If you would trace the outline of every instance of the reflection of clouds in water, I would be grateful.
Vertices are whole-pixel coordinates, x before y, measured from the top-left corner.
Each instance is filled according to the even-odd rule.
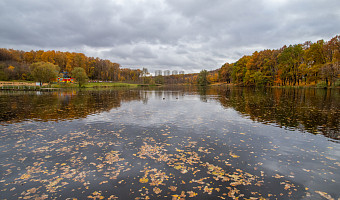
[[[258,163],[262,167],[291,179],[299,181],[307,187],[310,188],[317,188],[324,191],[331,190],[335,191],[337,187],[333,184],[331,185],[320,185],[320,180],[326,183],[331,183],[335,180],[340,180],[340,174],[336,173],[339,166],[335,163],[340,159],[340,146],[336,146],[336,143],[330,143],[328,138],[318,135],[314,135],[296,130],[286,130],[278,127],[257,123],[250,124],[247,124],[244,128],[247,137],[243,138],[233,138],[232,142],[242,148],[242,143],[239,143],[240,139],[247,140],[251,143],[247,143],[245,148],[251,151],[255,152],[256,157],[253,157],[254,163]]]
[[[143,126],[152,126],[156,124],[173,123],[178,124],[178,126],[189,127],[196,125],[210,126],[209,121],[223,121],[227,120],[238,121],[248,120],[241,117],[237,112],[232,109],[224,109],[212,99],[208,98],[207,103],[201,101],[199,95],[184,95],[178,92],[171,92],[165,91],[161,92],[155,91],[151,92],[146,92],[147,94],[148,104],[143,104],[140,102],[133,102],[123,103],[121,107],[116,110],[113,110],[93,116],[89,116],[85,120],[89,122],[105,122],[118,121],[125,124],[135,124]]]

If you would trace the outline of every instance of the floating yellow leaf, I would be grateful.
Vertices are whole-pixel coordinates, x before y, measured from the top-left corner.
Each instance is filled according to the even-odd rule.
[[[194,197],[198,195],[198,194],[192,191],[187,191],[187,192],[189,195],[189,197]]]
[[[238,158],[241,157],[237,155],[232,153],[231,151],[230,153],[228,154],[234,158]]]
[[[314,191],[323,197],[329,200],[334,200],[334,198],[333,198],[325,192],[319,191]]]
[[[142,183],[146,183],[150,180],[149,179],[144,177],[140,179],[139,182]]]
[[[162,190],[160,188],[156,187],[154,188],[153,189],[154,193],[158,194],[162,192]]]
[[[172,191],[176,191],[177,189],[178,188],[174,186],[170,186],[169,189]]]
[[[24,174],[19,178],[23,179],[27,179],[31,177],[31,175],[29,174]]]
[[[182,168],[182,166],[180,165],[176,165],[174,168],[178,170]]]

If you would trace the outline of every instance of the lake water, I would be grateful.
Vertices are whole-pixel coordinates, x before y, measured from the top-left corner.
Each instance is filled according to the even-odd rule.
[[[218,87],[214,88],[172,87],[149,89],[121,89],[85,90],[46,92],[26,92],[0,91],[0,199],[180,199],[247,199],[251,198],[282,199],[340,199],[340,89],[258,89]]]

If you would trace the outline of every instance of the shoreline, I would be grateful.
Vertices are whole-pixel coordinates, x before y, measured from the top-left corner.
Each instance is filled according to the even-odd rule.
[[[36,85],[36,82],[26,81],[28,82],[22,81],[0,81],[0,90],[23,91],[41,91],[41,90],[45,91],[65,89],[88,89],[111,88],[135,88],[142,87],[140,88],[151,87],[159,87],[174,86],[172,85],[165,85],[167,84],[162,85],[158,84],[154,85],[147,84],[133,83],[111,82],[90,82],[80,88],[77,83],[55,84],[50,84],[45,83],[41,86]],[[214,83],[206,86],[211,87],[224,87],[222,86],[231,87],[236,87],[259,88],[281,88],[288,89],[292,88],[299,89],[307,88],[322,89],[340,89],[340,86],[327,86],[309,85],[299,85],[291,86],[293,85],[281,86],[265,86],[261,87],[255,86],[246,86],[238,85],[231,83],[220,82],[222,83]],[[183,86],[183,84],[173,84],[176,86]],[[191,86],[200,86],[195,84],[194,84]]]

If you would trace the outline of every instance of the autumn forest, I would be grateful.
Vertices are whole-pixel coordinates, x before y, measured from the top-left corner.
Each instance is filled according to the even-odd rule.
[[[75,68],[79,67],[84,69],[87,75],[90,80],[95,80],[136,83],[157,84],[196,84],[198,83],[202,85],[218,83],[225,83],[243,86],[292,86],[307,85],[340,86],[340,36],[336,36],[328,41],[321,40],[314,42],[308,41],[302,44],[298,44],[285,46],[279,49],[256,51],[251,55],[246,55],[242,57],[234,63],[226,63],[218,69],[211,71],[202,70],[201,73],[151,77],[142,76],[145,71],[125,68],[121,68],[120,64],[107,60],[92,57],[88,57],[82,53],[53,51],[55,50],[46,51],[42,50],[25,52],[26,51],[0,48],[0,81],[24,80],[33,81],[34,79],[31,73],[30,65],[37,62],[48,62],[58,66],[61,72],[70,72]]]

